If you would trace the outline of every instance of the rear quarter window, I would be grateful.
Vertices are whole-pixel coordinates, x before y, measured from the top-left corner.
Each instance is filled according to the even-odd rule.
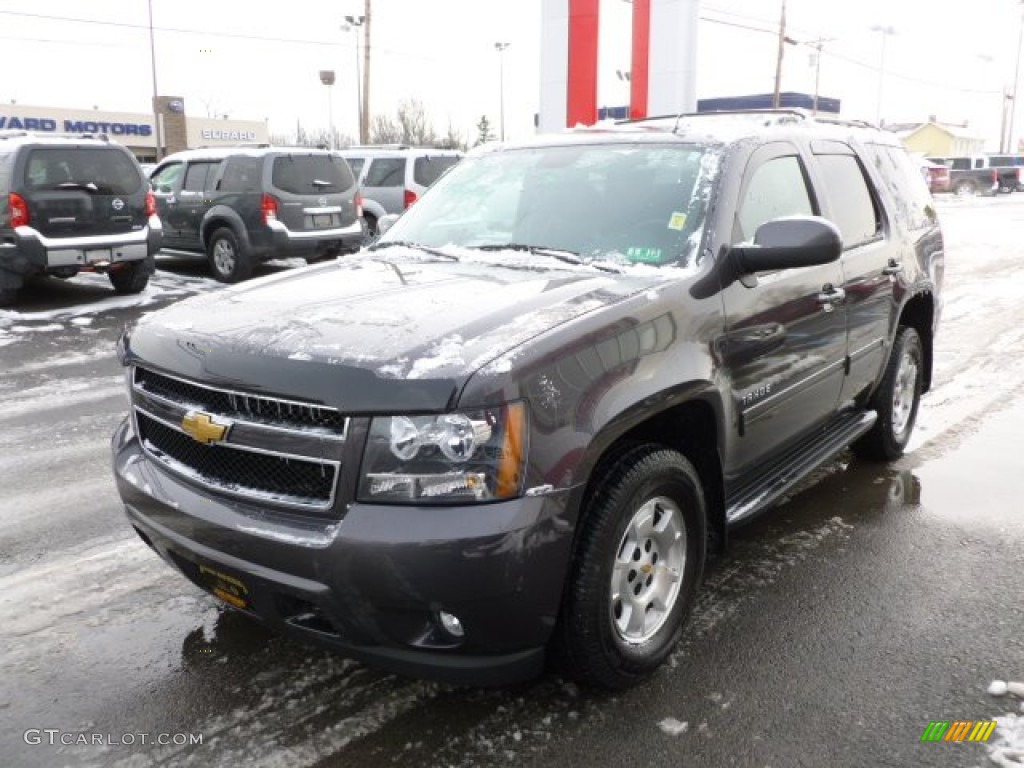
[[[126,195],[136,193],[142,188],[143,182],[141,171],[134,159],[124,152],[114,148],[88,147],[39,147],[30,150],[25,169],[25,182],[27,190],[91,189],[101,194]]]
[[[423,156],[415,159],[414,168],[414,181],[423,186],[430,186],[447,170],[459,162],[460,158],[456,156]]]
[[[404,181],[406,158],[383,158],[379,157],[373,159],[366,174],[364,181],[364,187],[403,187]]]
[[[272,183],[275,188],[290,193],[307,195],[342,192],[354,186],[355,182],[348,164],[341,157],[325,155],[307,155],[291,154],[278,156],[273,159]]]

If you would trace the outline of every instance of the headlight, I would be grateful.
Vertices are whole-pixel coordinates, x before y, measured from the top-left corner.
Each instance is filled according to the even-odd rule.
[[[517,496],[521,491],[526,450],[526,411],[523,403],[518,402],[492,408],[429,416],[398,416],[374,418],[371,423],[360,481],[359,500],[369,502],[426,504],[499,500]]]

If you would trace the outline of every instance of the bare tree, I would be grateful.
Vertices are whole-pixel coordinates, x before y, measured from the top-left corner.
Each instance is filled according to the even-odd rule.
[[[391,117],[385,114],[378,114],[373,116],[372,124],[370,134],[370,144],[397,144],[402,142],[402,129]]]
[[[467,149],[467,145],[462,135],[456,131],[450,120],[446,135],[437,142],[436,147],[444,149],[449,149],[465,151]]]
[[[417,146],[432,146],[438,142],[438,137],[433,127],[428,121],[423,103],[415,99],[407,99],[400,103],[397,113],[398,123],[402,133],[402,143]]]

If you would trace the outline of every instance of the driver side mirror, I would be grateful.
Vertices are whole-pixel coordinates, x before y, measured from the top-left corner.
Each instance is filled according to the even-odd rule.
[[[734,246],[730,250],[730,254],[741,272],[747,274],[827,264],[836,261],[842,252],[842,237],[836,226],[828,220],[818,216],[794,216],[771,220],[759,226],[755,234],[754,243]]]

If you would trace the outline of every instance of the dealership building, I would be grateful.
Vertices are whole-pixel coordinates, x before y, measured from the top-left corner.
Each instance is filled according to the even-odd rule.
[[[162,96],[156,99],[157,110],[150,113],[112,112],[96,109],[79,109],[20,105],[16,103],[0,104],[0,129],[20,129],[50,133],[101,134],[129,148],[140,162],[155,162],[158,158],[181,150],[206,146],[228,146],[243,143],[268,143],[269,133],[266,121],[233,120],[187,116],[183,98]],[[162,150],[158,152],[158,135]]]

